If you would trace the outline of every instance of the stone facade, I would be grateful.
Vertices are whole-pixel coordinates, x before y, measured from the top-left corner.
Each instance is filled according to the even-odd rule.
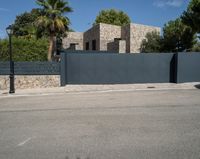
[[[125,40],[126,42],[126,53],[130,53],[130,25],[125,25],[127,26],[123,26],[121,30],[121,38]]]
[[[100,50],[100,34],[99,29],[100,31],[100,25],[97,25],[93,27],[84,33],[84,37],[83,44],[82,43],[84,50]],[[93,49],[92,43],[95,42],[96,44],[96,49]],[[86,48],[87,43],[89,44],[89,48]]]
[[[68,49],[72,47],[71,43],[72,44],[77,44],[76,47],[77,50],[83,50],[83,33],[79,32],[70,32],[67,34],[67,38],[64,38],[63,41],[63,47],[64,49]]]
[[[140,53],[140,50],[143,39],[144,40],[147,33],[155,31],[159,33],[161,32],[161,28],[157,27],[153,27],[139,24],[130,24],[130,45],[129,43],[130,48],[130,52],[133,53]]]
[[[78,43],[77,50],[87,50],[108,51],[112,51],[120,53],[120,52],[123,53],[126,49],[125,53],[140,53],[140,47],[142,42],[145,38],[146,34],[149,32],[155,31],[160,33],[162,28],[132,23],[122,27],[113,25],[100,23],[87,31],[83,33],[69,33],[68,37],[64,39],[63,40],[63,45],[65,49],[70,48],[70,42],[71,44]],[[119,39],[123,40],[121,42],[116,42],[115,39]],[[121,46],[116,46],[117,43]]]
[[[107,50],[108,52],[121,53],[126,53],[126,41],[124,40],[119,40],[115,39],[114,42],[111,42],[107,44]]]
[[[99,33],[100,31],[100,47],[99,51],[107,51],[108,49],[108,43],[113,42],[115,38],[121,38],[121,28],[122,27],[113,25],[105,24],[101,24],[103,23],[99,24],[100,28]]]
[[[18,89],[38,88],[43,88],[56,87],[60,87],[60,75],[48,75],[26,76],[22,76],[16,75],[15,78],[15,88]],[[0,76],[0,90],[4,90],[9,89],[9,76],[7,75],[3,76]]]

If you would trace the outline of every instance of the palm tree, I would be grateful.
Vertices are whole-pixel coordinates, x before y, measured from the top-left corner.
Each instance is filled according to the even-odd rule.
[[[63,15],[66,13],[72,12],[72,10],[67,1],[63,0],[36,0],[36,3],[41,6],[42,6],[44,13],[43,15],[37,18],[36,23],[35,23],[37,27],[44,27],[47,31],[49,35],[49,44],[48,57],[48,61],[50,61],[52,60],[53,52],[55,51],[56,43],[56,36],[57,36],[64,33],[68,30],[68,25],[70,24],[70,20],[66,17]]]

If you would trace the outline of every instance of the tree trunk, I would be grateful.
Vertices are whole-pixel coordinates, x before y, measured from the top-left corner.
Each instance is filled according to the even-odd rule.
[[[52,61],[52,57],[54,50],[54,35],[50,35],[49,44],[48,56],[47,57],[48,61]]]

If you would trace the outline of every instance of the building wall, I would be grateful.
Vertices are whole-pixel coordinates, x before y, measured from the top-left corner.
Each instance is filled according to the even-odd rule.
[[[126,41],[126,53],[130,53],[130,23],[129,25],[123,26],[121,29],[121,38]]]
[[[130,24],[130,52],[133,53],[140,53],[140,49],[142,41],[144,40],[147,33],[154,31],[156,31],[160,33],[161,32],[161,28],[157,27],[150,26],[138,24],[132,24],[134,23]]]
[[[97,25],[93,27],[84,33],[78,33],[74,32],[69,33],[68,37],[64,39],[63,40],[63,44],[65,49],[69,48],[70,47],[70,43],[76,43],[80,44],[76,47],[79,50],[86,50],[86,43],[89,42],[89,50],[92,50],[92,41],[96,39],[96,50],[99,51],[109,51],[113,42],[115,38],[121,38],[121,39],[126,41],[126,53],[140,53],[140,49],[142,41],[144,40],[147,33],[150,32],[154,31],[161,32],[161,28],[157,27],[150,26],[132,23],[122,27],[114,25],[100,23],[100,24]]]
[[[118,53],[126,53],[126,41],[124,40],[120,40],[118,43]]]
[[[67,35],[67,37],[63,39],[63,48],[66,49],[70,48],[70,44],[73,43],[78,43],[78,45],[76,46],[78,50],[83,50],[83,33],[81,32],[69,32]]]
[[[113,42],[108,43],[108,49],[107,47],[108,52],[121,53],[126,53],[126,41],[124,40],[116,40]]]
[[[92,50],[92,41],[95,40],[96,40],[96,50],[99,50],[100,48],[100,25],[97,25],[93,27],[84,33],[83,40],[83,50],[86,50],[86,43],[89,42],[89,50]]]
[[[100,25],[100,50],[98,51],[107,51],[108,49],[108,43],[113,42],[115,38],[121,38],[121,28],[120,26],[105,24],[102,23],[98,25]]]

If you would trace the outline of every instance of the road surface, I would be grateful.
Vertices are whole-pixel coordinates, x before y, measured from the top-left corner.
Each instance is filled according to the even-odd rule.
[[[62,94],[35,96],[7,97],[0,97],[0,159],[91,159],[200,159],[200,90],[175,90],[145,91],[115,92]]]

